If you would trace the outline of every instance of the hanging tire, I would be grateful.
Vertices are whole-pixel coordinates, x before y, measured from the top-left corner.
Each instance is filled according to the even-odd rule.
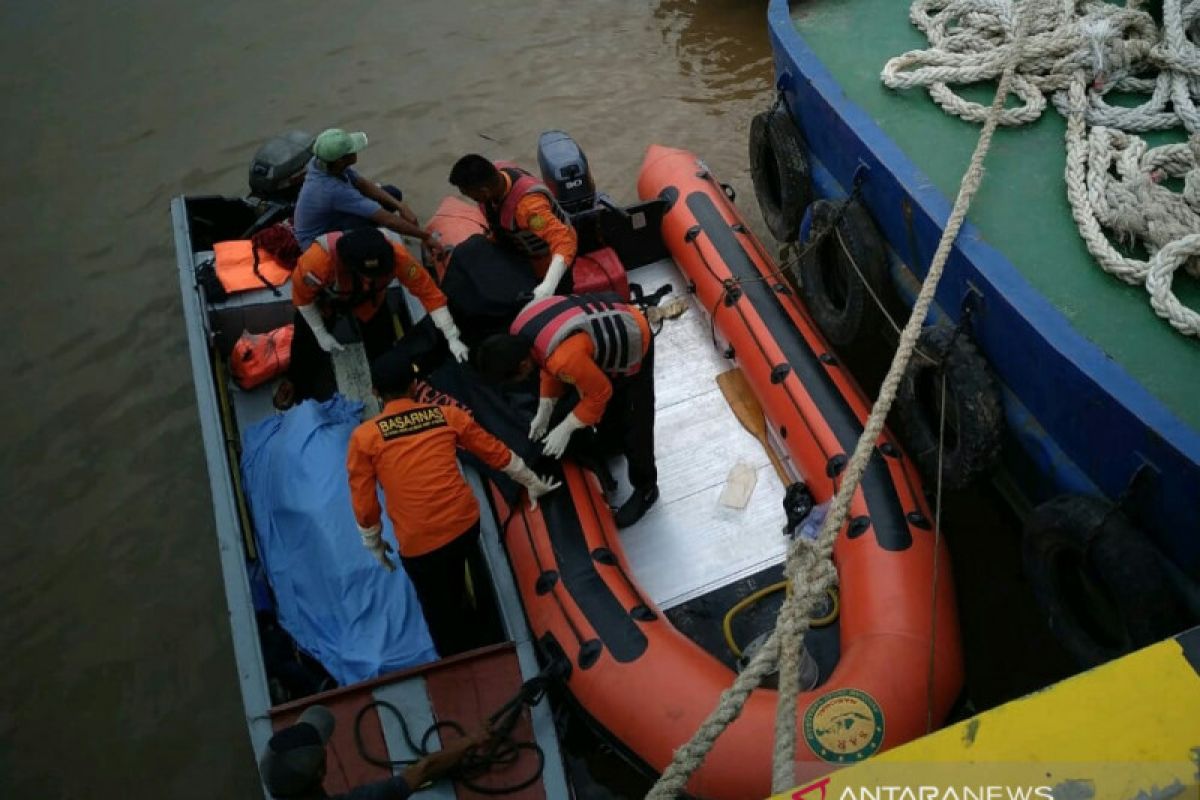
[[[1094,666],[1177,633],[1194,623],[1195,613],[1162,554],[1109,502],[1091,497],[1064,494],[1038,507],[1027,523],[1022,545],[1024,569],[1032,590],[1058,641],[1084,666]]]
[[[883,311],[873,296],[882,299],[888,284],[886,250],[884,243],[868,211],[857,201],[852,201],[838,217],[843,203],[817,199],[809,208],[804,218],[804,235],[800,248],[804,253],[799,263],[799,290],[807,308],[826,337],[837,348],[846,348],[877,332],[884,321]]]
[[[755,114],[750,127],[749,152],[752,179],[761,214],[770,232],[779,242],[796,241],[801,218],[812,197],[811,177],[805,143],[783,106]]]
[[[988,363],[965,331],[956,336],[951,326],[939,325],[924,329],[897,392],[895,409],[906,447],[930,489],[935,488],[940,449],[943,488],[954,490],[964,488],[991,468],[999,455],[1003,420],[998,384]],[[939,428],[941,423],[943,376],[945,388],[945,417],[944,434],[939,443]],[[937,360],[932,364],[922,354]]]

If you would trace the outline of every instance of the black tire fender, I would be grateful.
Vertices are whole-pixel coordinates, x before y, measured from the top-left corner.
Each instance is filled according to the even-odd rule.
[[[946,325],[937,325],[923,329],[912,358],[898,388],[894,407],[907,452],[914,460],[929,490],[935,489],[939,456],[939,430],[943,376],[945,381],[945,433],[941,444],[942,488],[953,490],[964,488],[989,470],[999,457],[1004,420],[998,383],[989,365],[967,333]]]
[[[1106,500],[1080,495],[1061,495],[1037,507],[1026,525],[1022,545],[1023,565],[1032,590],[1055,636],[1083,666],[1094,666],[1177,633],[1195,623],[1196,611],[1166,559],[1151,542]]]
[[[756,114],[751,123],[749,139],[749,155],[753,185],[763,219],[772,235],[780,242],[791,242],[797,239],[800,220],[813,195],[812,185],[806,145],[784,107],[780,106]]]
[[[885,318],[876,298],[883,298],[888,286],[886,249],[881,236],[865,207],[856,200],[850,201],[843,211],[841,202],[817,199],[806,212],[804,219],[804,238],[801,244],[802,256],[799,263],[799,290],[807,308],[822,331],[835,348],[846,348],[877,332]]]

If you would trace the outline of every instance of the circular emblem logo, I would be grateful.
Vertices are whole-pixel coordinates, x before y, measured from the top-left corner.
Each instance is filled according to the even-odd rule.
[[[547,223],[544,217],[539,214],[535,214],[530,217],[528,222],[531,230],[536,231],[541,231],[546,227]]]
[[[880,706],[868,693],[854,689],[839,689],[822,696],[808,708],[804,720],[804,735],[809,746],[818,757],[829,763],[850,763],[862,760],[874,754],[880,747],[884,734],[884,718]]]

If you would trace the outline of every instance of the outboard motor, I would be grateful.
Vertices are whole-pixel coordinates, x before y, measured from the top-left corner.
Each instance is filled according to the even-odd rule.
[[[563,131],[554,130],[541,133],[538,142],[538,163],[542,180],[555,196],[560,204],[567,213],[572,215],[593,208],[596,197],[595,185],[589,169],[586,157],[576,142]]]
[[[307,163],[312,156],[311,149],[315,137],[303,131],[294,130],[274,137],[263,144],[255,154],[250,166],[249,185],[253,196],[266,200],[288,203],[294,203],[303,179]]]

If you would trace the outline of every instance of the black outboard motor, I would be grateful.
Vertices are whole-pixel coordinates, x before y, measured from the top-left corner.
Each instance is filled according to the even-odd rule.
[[[596,197],[595,186],[586,157],[576,142],[563,131],[554,130],[541,133],[538,142],[538,163],[542,180],[555,196],[565,211],[571,215],[593,208]]]
[[[273,137],[261,146],[255,154],[250,166],[249,183],[252,195],[263,200],[290,204],[294,203],[303,180],[307,163],[312,156],[311,149],[315,137],[303,131],[295,130]]]

